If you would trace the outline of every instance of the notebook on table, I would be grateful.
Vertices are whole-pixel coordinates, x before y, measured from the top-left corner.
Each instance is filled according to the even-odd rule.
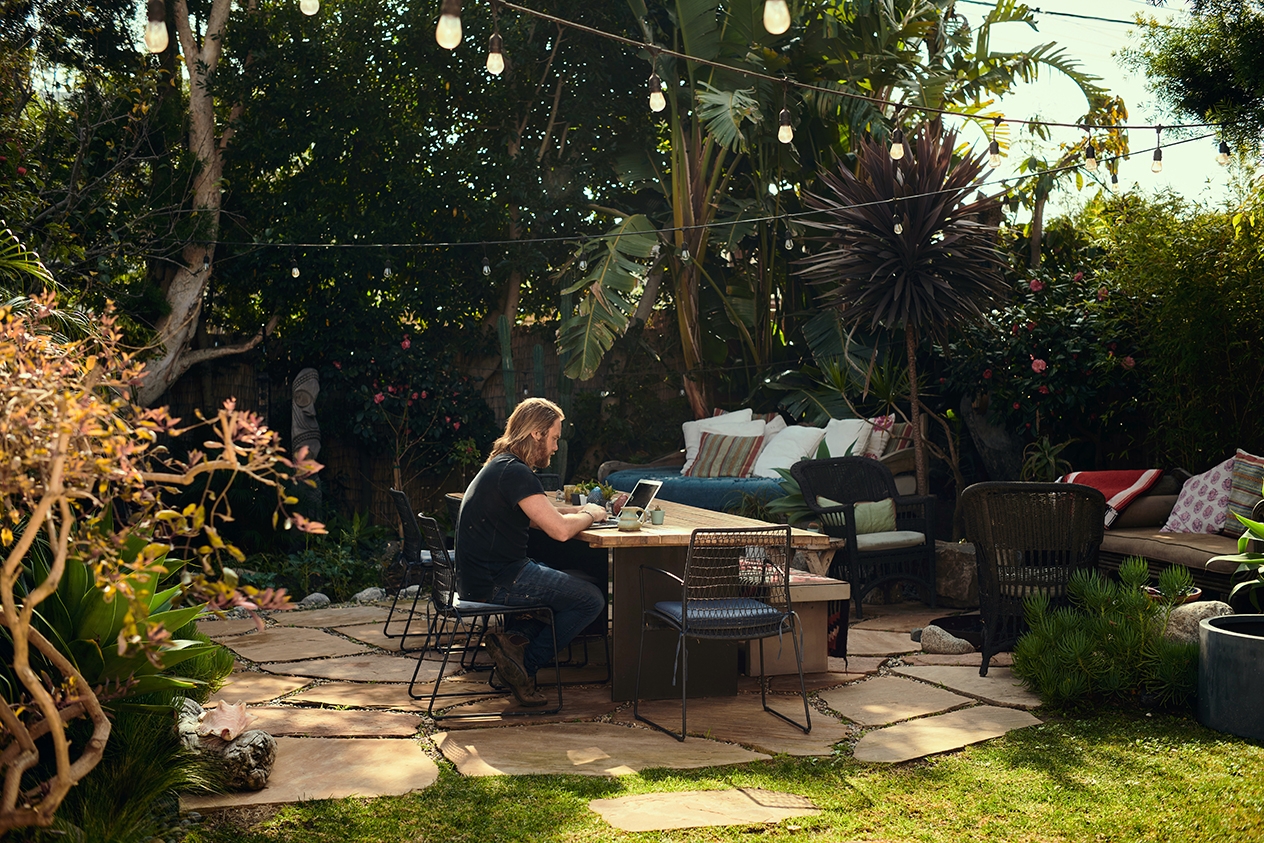
[[[628,499],[622,506],[639,508],[641,512],[638,520],[644,524],[649,516],[648,507],[656,497],[662,485],[662,481],[643,479],[638,480]],[[595,522],[589,529],[606,529],[618,527],[618,519],[614,517],[608,517],[604,520]]]

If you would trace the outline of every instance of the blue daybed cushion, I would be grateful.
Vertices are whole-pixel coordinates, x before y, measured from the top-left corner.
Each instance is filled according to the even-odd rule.
[[[753,477],[742,478],[722,477],[701,478],[681,475],[678,471],[659,469],[630,469],[613,472],[606,479],[617,490],[630,492],[640,478],[664,481],[657,498],[710,510],[723,512],[740,507],[743,493],[757,496],[766,501],[773,498],[785,496],[785,492],[777,480]]]

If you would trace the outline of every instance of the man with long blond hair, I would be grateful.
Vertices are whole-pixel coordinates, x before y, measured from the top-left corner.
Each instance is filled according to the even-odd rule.
[[[557,449],[564,415],[557,405],[543,398],[529,398],[518,405],[507,421],[504,433],[493,445],[490,457],[465,491],[458,520],[456,547],[460,594],[464,599],[508,605],[548,605],[553,610],[557,647],[563,648],[606,609],[606,595],[597,586],[534,561],[527,553],[530,527],[535,526],[557,541],[567,541],[607,515],[603,507],[591,503],[565,513],[552,505],[533,469],[546,467]],[[506,631],[487,635],[487,647],[501,679],[507,683],[520,705],[539,706],[548,701],[535,687],[535,671],[554,660],[553,638],[546,625],[535,619],[518,617],[507,621]]]

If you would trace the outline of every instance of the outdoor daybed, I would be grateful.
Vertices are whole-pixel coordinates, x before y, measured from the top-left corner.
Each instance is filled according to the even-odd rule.
[[[832,420],[823,428],[787,424],[773,413],[769,417],[751,416],[748,410],[684,424],[686,448],[644,464],[610,461],[599,466],[598,479],[621,491],[630,491],[641,478],[663,481],[658,498],[714,511],[728,511],[739,507],[745,494],[765,501],[786,495],[774,468],[788,469],[798,460],[814,457],[823,438],[833,456],[867,454],[884,463],[895,476],[913,471],[913,451],[905,424],[892,424],[889,430],[875,429],[871,419]],[[722,470],[730,474],[719,476],[698,476],[712,471],[703,465],[686,474],[701,449],[703,461],[707,459],[710,444],[730,445],[734,439],[763,437],[763,442],[752,443],[755,452],[744,459],[730,459]]]

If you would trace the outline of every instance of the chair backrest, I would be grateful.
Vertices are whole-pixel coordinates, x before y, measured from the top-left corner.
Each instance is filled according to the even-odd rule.
[[[974,544],[979,574],[980,601],[1016,599],[1043,593],[1055,601],[1064,597],[1070,573],[1077,568],[1096,567],[1099,548],[1104,535],[1105,498],[1099,490],[1081,484],[1006,482],[982,482],[963,490],[959,503],[965,538]]]
[[[417,522],[417,518],[405,493],[395,489],[390,489],[388,493],[396,509],[401,523],[403,534],[403,555],[405,564],[412,565],[421,564],[421,551],[423,547],[422,534]]]
[[[713,608],[726,613],[732,611],[740,626],[741,611],[732,609],[732,601],[753,598],[791,611],[789,584],[791,552],[789,525],[763,528],[697,529],[692,533],[684,570],[685,616]]]
[[[822,459],[802,460],[791,467],[791,475],[798,483],[808,506],[814,510],[829,508],[818,503],[818,498],[826,498],[839,504],[849,504],[893,498],[898,495],[893,475],[885,465],[871,458],[851,456]]]
[[[451,608],[458,586],[457,574],[454,559],[447,549],[442,529],[434,518],[422,515],[416,518],[430,554],[433,567],[431,593],[432,606],[439,610],[446,610]]]

